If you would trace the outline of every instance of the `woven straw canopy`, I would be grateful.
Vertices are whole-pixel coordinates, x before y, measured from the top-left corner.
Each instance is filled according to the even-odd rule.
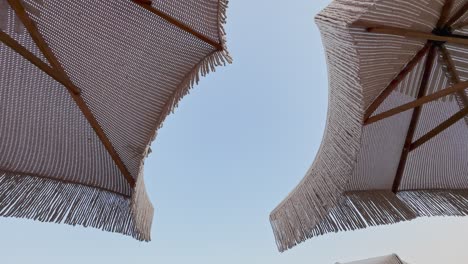
[[[225,47],[223,27],[227,0],[155,1],[133,0],[97,1],[93,0],[62,1],[56,0],[0,0],[0,215],[87,226],[130,235],[139,240],[149,240],[153,208],[146,194],[143,179],[143,161],[149,152],[149,146],[166,116],[174,109],[180,99],[199,78],[230,59]]]
[[[407,263],[402,261],[396,254],[392,254],[392,255],[385,256],[367,259],[359,261],[355,261],[344,263],[338,262],[335,264],[407,264]]]
[[[323,140],[315,161],[302,181],[271,214],[270,218],[279,249],[283,251],[311,237],[331,232],[364,228],[371,226],[389,224],[424,216],[468,215],[468,102],[466,89],[468,85],[468,0],[335,0],[315,18],[321,31],[328,61],[330,86],[327,125]]]

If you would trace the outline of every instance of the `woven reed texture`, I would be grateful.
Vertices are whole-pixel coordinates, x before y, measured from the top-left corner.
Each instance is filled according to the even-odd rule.
[[[174,110],[181,98],[204,76],[220,65],[230,63],[231,59],[226,49],[223,25],[226,19],[227,0],[161,1],[153,1],[152,8],[159,10],[187,25],[222,46],[222,51],[129,0],[118,0],[111,3],[90,0],[70,1],[48,0],[23,0],[23,4],[50,48],[62,65],[69,78],[81,91],[80,95],[94,116],[136,184],[132,188],[64,86],[57,82],[0,41],[0,153],[0,215],[22,217],[90,226],[130,235],[140,240],[149,240],[153,213],[153,208],[146,194],[143,177],[144,160],[150,151],[149,147],[167,115]],[[49,64],[6,0],[0,0],[0,29],[9,35],[44,62]],[[79,216],[77,220],[71,220],[74,214]]]
[[[279,251],[284,251],[309,238],[331,232],[354,230],[379,225],[392,224],[422,216],[452,215],[467,216],[468,163],[466,157],[468,150],[468,123],[462,119],[434,138],[409,154],[397,195],[391,192],[413,112],[410,110],[369,125],[363,126],[364,112],[424,45],[427,41],[384,34],[372,33],[352,25],[357,21],[430,32],[434,29],[445,1],[441,0],[335,0],[315,18],[321,32],[328,62],[329,78],[329,107],[325,134],[314,162],[304,178],[298,185],[271,213],[270,218]],[[416,128],[414,140],[418,139],[464,107],[458,96],[450,95],[423,106],[419,122]],[[422,80],[425,55],[378,108],[374,115],[415,100]],[[437,50],[433,69],[430,73],[426,95],[436,92],[453,85],[453,79],[444,65],[441,51]],[[467,81],[468,61],[466,46],[447,44],[447,50],[453,59],[460,81]],[[451,10],[452,16],[466,1],[457,0]],[[458,23],[468,20],[466,14]],[[462,35],[466,31],[462,30],[455,31]]]
[[[402,261],[396,254],[392,254],[392,255],[385,256],[372,258],[358,261],[354,261],[345,263],[338,262],[335,264],[402,264],[406,263]]]

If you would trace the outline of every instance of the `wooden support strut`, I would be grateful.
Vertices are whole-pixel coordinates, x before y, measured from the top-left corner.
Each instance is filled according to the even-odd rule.
[[[445,25],[445,27],[450,27],[462,17],[468,10],[468,0],[453,16],[449,19]]]
[[[395,194],[398,191],[403,175],[407,159],[410,149],[414,135],[421,112],[421,106],[419,106],[414,109],[410,123],[402,152],[396,174],[395,178],[393,183],[392,190]],[[417,98],[418,99],[422,98],[425,94],[429,83],[429,79],[432,71],[435,59],[435,45],[431,43],[431,46],[425,62],[424,71]]]
[[[393,35],[417,39],[428,40],[453,43],[455,44],[468,45],[468,39],[461,36],[451,35],[444,36],[431,33],[403,28],[387,26],[379,25],[362,21],[358,21],[353,24],[353,27],[358,27],[365,28],[369,32],[376,33]]]
[[[32,53],[11,37],[6,33],[0,30],[0,41],[15,51],[26,59],[41,70],[58,82],[65,86],[69,84],[63,77],[62,75],[58,74],[58,72],[53,69],[47,64],[37,57]],[[69,89],[73,89],[75,87],[69,87]]]
[[[383,26],[378,26],[374,27],[367,28],[368,32],[387,34],[400,36],[419,39],[436,41],[447,42],[451,43],[464,45],[468,45],[468,39],[463,38],[458,36],[441,36],[430,33],[422,32],[423,31],[411,30],[402,28]]]
[[[367,109],[364,115],[364,124],[370,117],[378,108],[385,100],[398,86],[404,79],[414,68],[427,53],[431,45],[427,43],[410,61],[398,74],[383,91],[372,103]]]
[[[366,110],[363,120],[365,124],[370,124],[369,120],[372,115],[377,109],[393,91],[397,88],[400,83],[414,68],[427,53],[431,45],[431,42],[427,42],[426,44],[410,61],[390,83],[383,91],[373,102]],[[452,0],[446,0],[441,12],[441,14],[437,23],[437,27],[442,26],[449,15],[454,1]],[[358,21],[353,24],[354,27],[369,27],[374,25],[362,21]]]
[[[189,26],[182,22],[159,10],[151,6],[152,1],[148,0],[132,0],[134,3],[138,5],[152,13],[160,17],[165,20],[171,24],[188,33],[209,44],[215,48],[220,51],[223,50],[223,46],[219,43],[209,38],[204,35],[193,29]]]
[[[468,81],[466,82],[461,82],[454,85],[445,89],[441,90],[430,95],[424,96],[416,100],[406,104],[404,104],[382,113],[371,117],[365,122],[365,125],[368,125],[389,117],[393,116],[402,112],[421,106],[425,104],[454,93],[461,91],[463,91],[468,88]]]
[[[26,28],[39,49],[44,55],[51,65],[53,70],[65,81],[64,85],[79,108],[91,126],[117,166],[129,184],[133,188],[135,185],[135,181],[128,170],[101,127],[81,96],[76,92],[80,90],[75,86],[68,77],[65,71],[53,52],[49,47],[35,24],[26,12],[20,0],[7,0],[10,5]]]
[[[439,134],[447,129],[454,124],[468,115],[468,107],[465,107],[465,108],[458,112],[447,120],[426,134],[410,145],[409,151],[413,151],[414,150]]]
[[[454,30],[456,30],[461,29],[468,26],[468,21],[464,22],[462,22],[455,24],[452,26],[450,27]]]
[[[69,79],[61,65],[56,58],[48,46],[48,44],[44,41],[35,24],[26,12],[26,11],[21,1],[17,0],[7,0],[9,4],[12,8],[15,11],[16,15],[27,29],[31,37],[52,67],[53,70],[56,71],[56,74],[61,76],[61,79],[65,80],[73,93],[78,95],[81,91],[75,86],[73,84]]]
[[[449,74],[452,79],[451,81],[455,84],[460,82],[461,81],[452,58],[445,45],[442,45],[439,49],[440,52],[442,56],[444,63],[447,67],[447,70]],[[464,91],[459,91],[458,93],[457,91],[457,96],[463,104],[464,107],[468,106],[468,99]]]
[[[454,0],[446,0],[441,12],[441,14],[436,26],[436,28],[442,28],[446,22],[449,18],[452,7],[454,3]]]

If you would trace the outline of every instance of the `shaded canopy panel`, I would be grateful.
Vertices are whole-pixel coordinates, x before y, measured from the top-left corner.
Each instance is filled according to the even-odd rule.
[[[270,215],[271,222],[279,250],[283,251],[311,237],[331,232],[352,230],[414,219],[419,216],[444,215],[468,215],[468,162],[466,158],[468,151],[468,120],[466,107],[468,60],[466,56],[467,37],[461,35],[465,31],[449,27],[465,23],[468,0],[446,1],[430,0],[426,1],[372,0],[359,1],[349,0],[336,0],[316,17],[316,21],[321,31],[328,61],[330,89],[327,125],[322,143],[314,162],[302,181]]]
[[[345,263],[338,262],[335,264],[407,264],[407,263],[401,260],[398,255],[394,254],[386,256],[371,258],[367,259],[358,261],[354,261]]]
[[[204,75],[231,60],[226,50],[222,26],[225,21],[226,1],[204,0],[175,2],[118,0],[111,3],[87,0],[67,2],[55,0],[0,0],[0,125],[0,215],[20,217],[88,226],[131,235],[140,240],[149,240],[153,208],[146,194],[143,179],[143,161],[149,153],[149,147],[164,119],[177,105],[179,101],[198,80],[200,75]]]

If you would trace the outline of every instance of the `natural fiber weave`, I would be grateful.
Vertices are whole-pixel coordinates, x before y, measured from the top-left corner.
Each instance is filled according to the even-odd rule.
[[[405,264],[399,257],[398,255],[394,254],[386,256],[385,256],[367,259],[359,261],[355,261],[344,263],[338,262],[335,264]]]
[[[326,127],[322,143],[314,162],[302,181],[271,213],[270,218],[279,250],[284,251],[311,237],[327,233],[357,229],[409,220],[421,215],[467,215],[468,163],[466,157],[468,153],[468,124],[462,119],[423,145],[409,153],[397,194],[391,192],[413,112],[410,110],[368,125],[363,125],[364,113],[389,84],[423,47],[427,41],[386,34],[377,34],[355,26],[354,23],[358,22],[431,32],[437,23],[445,0],[335,0],[315,18],[321,32],[328,62],[329,80],[329,107]],[[424,105],[413,138],[418,139],[464,107],[458,95],[450,95]],[[414,100],[421,84],[426,59],[425,55],[378,108],[373,116]],[[453,85],[453,78],[443,63],[442,51],[436,50],[436,60],[428,78],[428,88],[425,95],[431,94]],[[460,81],[468,81],[468,52],[465,46],[446,43],[446,47],[454,62]],[[451,16],[467,1],[457,0],[451,10]],[[458,22],[462,23],[468,21],[466,13]],[[457,30],[458,35],[467,31]]]
[[[145,190],[143,175],[144,160],[150,152],[149,147],[167,115],[174,110],[181,98],[204,76],[220,65],[232,62],[226,49],[223,25],[226,20],[227,0],[159,1],[153,1],[151,8],[161,11],[218,44],[221,48],[212,45],[130,0],[120,0],[109,2],[87,0],[71,1],[47,0],[23,0],[23,5],[39,31],[73,83],[81,90],[80,96],[92,113],[136,184],[131,186],[65,87],[0,41],[0,167],[0,215],[95,227],[132,236],[139,240],[149,240],[153,209]],[[6,0],[0,0],[0,29],[45,63],[49,63]]]

